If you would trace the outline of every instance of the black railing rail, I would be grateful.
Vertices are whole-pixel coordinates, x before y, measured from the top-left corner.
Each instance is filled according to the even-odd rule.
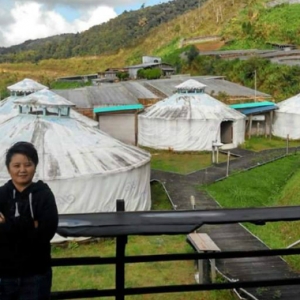
[[[117,212],[113,213],[86,214],[74,215],[61,215],[58,231],[61,236],[78,237],[116,237],[116,257],[97,257],[67,258],[52,259],[53,266],[67,266],[112,264],[116,265],[116,276],[115,289],[96,290],[98,289],[54,292],[51,299],[76,299],[102,297],[114,297],[118,300],[125,299],[125,296],[146,294],[212,290],[237,289],[241,288],[275,286],[300,284],[300,277],[253,281],[241,281],[225,283],[197,284],[147,287],[125,288],[125,264],[132,263],[205,259],[229,259],[247,257],[276,256],[300,254],[300,249],[285,249],[242,251],[225,251],[208,253],[148,255],[134,256],[126,256],[125,252],[128,235],[161,235],[187,234],[206,224],[227,224],[249,222],[259,225],[263,225],[267,222],[290,221],[300,220],[300,206],[265,208],[223,209],[210,210],[141,212],[124,212],[124,201],[117,201]]]

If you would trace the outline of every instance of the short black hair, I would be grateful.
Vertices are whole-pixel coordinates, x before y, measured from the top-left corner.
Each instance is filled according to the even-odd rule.
[[[22,154],[29,158],[34,164],[36,167],[38,164],[39,160],[37,151],[33,144],[29,142],[20,141],[11,146],[8,150],[6,154],[6,158],[5,163],[7,168],[9,168],[9,164],[11,161],[13,155],[18,154]]]

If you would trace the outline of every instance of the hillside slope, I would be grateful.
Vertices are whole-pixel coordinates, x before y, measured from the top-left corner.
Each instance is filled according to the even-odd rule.
[[[30,41],[26,41],[25,43],[7,48],[0,48],[0,62],[7,61],[13,62],[26,60],[35,62],[42,59],[57,58],[65,58],[77,56],[92,55],[98,55],[106,53],[113,53],[119,49],[130,45],[134,45],[137,39],[148,34],[150,30],[175,18],[196,7],[207,0],[174,0],[169,2],[147,7],[142,6],[143,8],[133,11],[126,11],[117,17],[105,23],[95,26],[81,33],[60,35],[52,37]]]

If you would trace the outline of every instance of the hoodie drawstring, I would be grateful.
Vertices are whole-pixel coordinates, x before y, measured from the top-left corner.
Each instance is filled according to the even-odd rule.
[[[16,206],[15,207],[15,217],[19,217],[20,215],[18,205],[18,203],[19,202],[15,201],[16,195],[16,191],[14,188],[13,193],[13,198],[15,202]],[[32,193],[30,193],[29,195],[29,199],[30,213],[33,220],[34,218],[34,216],[32,202]]]
[[[34,216],[32,202],[32,193],[29,194],[29,199],[30,211],[32,219],[34,219]]]
[[[15,202],[16,204],[15,211],[15,217],[19,217],[20,215],[18,207],[18,204],[19,203]],[[15,201],[16,196],[16,191],[14,188],[13,193],[13,200]]]

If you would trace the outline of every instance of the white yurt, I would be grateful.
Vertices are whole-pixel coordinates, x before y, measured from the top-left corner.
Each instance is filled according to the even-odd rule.
[[[276,104],[279,108],[275,113],[272,131],[273,135],[279,137],[283,138],[287,138],[288,135],[290,139],[300,139],[300,94],[292,97],[286,100]]]
[[[127,145],[109,136],[101,131],[75,119],[70,117],[70,109],[74,104],[61,97],[46,97],[44,90],[39,94],[31,94],[25,97],[18,98],[14,103],[18,106],[19,114],[0,124],[0,181],[1,185],[9,179],[5,164],[5,154],[7,149],[17,141],[28,141],[33,143],[37,148],[40,160],[34,180],[42,180],[48,183],[55,195],[58,208],[60,214],[79,213],[89,213],[115,211],[117,199],[125,199],[125,209],[129,211],[144,210],[149,210],[151,205],[150,182],[150,154],[136,147]]]
[[[138,141],[139,145],[157,149],[167,149],[177,151],[193,151],[212,150],[212,144],[217,145],[223,144],[223,148],[229,149],[234,148],[244,142],[245,128],[245,116],[205,93],[205,85],[195,80],[191,79],[177,86],[177,93],[168,98],[158,102],[154,105],[148,108],[138,116],[139,124]]]
[[[7,98],[0,102],[0,124],[4,122],[17,115],[18,115],[18,110],[14,102],[14,101],[18,99],[34,93],[37,93],[36,97],[41,98],[53,99],[53,101],[57,101],[61,97],[47,89],[49,88],[31,79],[25,78],[25,79],[13,85],[7,87],[10,92],[11,96]],[[70,111],[70,117],[78,120],[85,123],[90,126],[98,127],[98,122],[87,117],[79,113],[72,108]]]

